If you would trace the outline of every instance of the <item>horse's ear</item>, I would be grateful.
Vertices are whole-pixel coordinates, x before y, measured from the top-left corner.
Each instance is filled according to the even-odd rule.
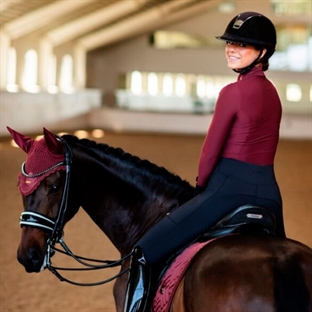
[[[9,131],[11,136],[15,142],[24,152],[28,153],[30,150],[35,140],[20,133],[16,131],[9,127],[7,127],[8,131]]]
[[[58,155],[63,155],[64,153],[64,149],[62,144],[60,140],[58,140],[56,136],[45,128],[43,128],[44,137],[46,142],[47,146],[52,153]]]

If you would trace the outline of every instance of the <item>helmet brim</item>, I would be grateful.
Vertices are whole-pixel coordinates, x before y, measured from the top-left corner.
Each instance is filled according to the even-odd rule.
[[[259,40],[254,40],[247,38],[235,36],[228,34],[227,35],[226,33],[221,36],[216,36],[215,38],[219,40],[228,41],[245,44],[253,46],[266,48],[268,49],[272,49],[271,44],[270,46],[267,42],[257,41]]]

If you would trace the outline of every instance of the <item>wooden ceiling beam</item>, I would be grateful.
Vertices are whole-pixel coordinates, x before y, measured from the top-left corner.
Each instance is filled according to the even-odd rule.
[[[134,16],[126,20],[120,22],[110,27],[108,27],[100,31],[95,32],[80,39],[79,42],[87,50],[91,50],[117,42],[121,40],[145,33],[167,25],[171,23],[179,21],[204,11],[204,10],[213,8],[224,0],[212,0],[199,3],[193,0],[184,0],[182,1],[172,1],[160,6],[158,6],[143,13]],[[190,3],[195,2],[187,8],[182,7],[188,2]],[[179,9],[178,5],[184,5]]]
[[[4,25],[3,29],[12,39],[16,39],[40,28],[47,25],[60,17],[65,15],[75,10],[84,6],[90,5],[92,2],[96,2],[98,0],[90,0],[86,1],[82,0],[79,1],[65,0],[54,2],[24,15]]]
[[[65,24],[60,27],[53,30],[47,33],[47,38],[51,41],[54,46],[59,45],[66,42],[74,39],[80,36],[90,32],[97,28],[102,27],[115,20],[123,17],[140,9],[144,4],[151,0],[143,0],[133,1],[123,0],[119,0],[111,5],[78,19],[69,22]]]

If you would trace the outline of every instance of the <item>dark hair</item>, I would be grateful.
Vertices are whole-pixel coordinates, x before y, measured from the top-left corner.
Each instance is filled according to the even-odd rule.
[[[260,62],[261,66],[262,66],[262,70],[264,71],[268,70],[269,66],[269,60],[264,60]]]
[[[259,64],[262,66],[262,70],[264,71],[268,70],[269,66],[269,60],[268,58],[264,56],[261,60],[260,58]],[[256,45],[254,46],[256,50],[261,51],[264,49],[260,46]]]

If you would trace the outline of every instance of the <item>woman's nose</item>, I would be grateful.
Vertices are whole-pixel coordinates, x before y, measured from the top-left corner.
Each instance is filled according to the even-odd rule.
[[[227,44],[226,47],[228,50],[234,50],[232,51],[236,50],[237,46],[234,44]]]

